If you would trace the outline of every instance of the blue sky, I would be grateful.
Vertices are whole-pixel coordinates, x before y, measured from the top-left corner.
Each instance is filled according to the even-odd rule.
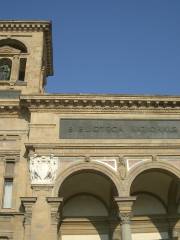
[[[180,95],[180,0],[53,0],[49,1],[41,0],[15,0],[13,1],[1,1],[1,19],[35,19],[52,20],[53,24],[54,75],[48,79],[47,92],[72,93],[107,93],[130,94],[165,94]]]

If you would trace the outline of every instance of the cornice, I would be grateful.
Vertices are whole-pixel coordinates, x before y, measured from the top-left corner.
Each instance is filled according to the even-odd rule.
[[[131,111],[131,112],[135,111],[146,112],[165,112],[163,113],[169,112],[180,113],[180,96],[151,96],[117,95],[82,95],[78,94],[74,95],[65,95],[38,95],[30,96],[24,95],[20,97],[21,105],[28,108],[32,110],[41,110],[46,109],[53,110],[51,109],[58,110],[63,110],[80,111],[78,112],[84,111],[88,112],[88,111],[113,112],[127,112]]]
[[[23,216],[24,214],[20,212],[14,211],[15,210],[8,211],[0,210],[0,217],[10,217],[19,216]]]
[[[58,94],[50,95],[44,94],[46,95],[21,95],[19,99],[0,99],[0,114],[4,114],[5,112],[9,114],[13,113],[17,113],[25,109],[29,109],[31,111],[65,111],[69,113],[78,112],[82,113],[86,112],[93,113],[99,112],[100,113],[139,113],[160,113],[164,114],[169,113],[180,114],[180,96],[150,96],[120,95],[79,95],[81,94],[70,95]]]
[[[40,32],[40,31],[44,32],[45,37],[45,41],[47,50],[47,75],[49,76],[53,75],[53,61],[52,54],[53,56],[52,49],[52,26],[51,21],[24,21],[10,20],[12,21],[6,20],[0,20],[0,31],[5,32],[9,32],[7,31],[14,32]]]
[[[2,160],[7,160],[12,159],[10,160],[18,161],[20,156],[20,151],[18,150],[1,150],[0,153],[0,160],[4,159]]]
[[[25,146],[28,151],[33,149],[33,151],[36,149],[49,149],[53,150],[58,149],[104,149],[180,149],[180,142],[175,142],[170,140],[162,142],[156,142],[152,143],[144,142],[140,142],[136,140],[133,141],[135,142],[128,142],[130,141],[125,142],[121,142],[113,141],[115,142],[110,141],[96,142],[89,141],[89,143],[82,140],[81,142],[77,143],[67,142],[69,143],[25,143]]]
[[[7,114],[17,114],[20,110],[19,99],[0,99],[0,115],[4,116],[5,112]]]

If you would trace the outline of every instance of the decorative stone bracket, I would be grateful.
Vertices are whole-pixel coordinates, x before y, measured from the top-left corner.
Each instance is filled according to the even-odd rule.
[[[122,222],[125,223],[129,223],[132,216],[132,207],[135,201],[136,201],[136,197],[132,196],[134,197],[115,197],[114,199],[117,204],[119,212],[119,216]]]
[[[37,199],[36,197],[21,197],[21,205],[23,206],[25,213],[25,217],[24,221],[25,225],[29,225],[31,224],[32,214],[32,208],[35,203]]]
[[[55,197],[47,197],[46,199],[49,205],[50,205],[51,215],[51,224],[53,225],[57,225],[60,219],[60,213],[61,215],[60,210],[61,209],[63,202],[63,198]]]

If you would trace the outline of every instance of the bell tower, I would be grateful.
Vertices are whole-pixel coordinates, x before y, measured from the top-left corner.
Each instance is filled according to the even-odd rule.
[[[15,90],[21,91],[22,94],[43,94],[46,83],[47,77],[53,75],[52,54],[52,45],[51,22],[47,21],[4,21],[0,21],[0,90]]]

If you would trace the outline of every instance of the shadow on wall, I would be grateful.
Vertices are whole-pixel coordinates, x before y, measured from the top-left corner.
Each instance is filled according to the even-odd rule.
[[[97,197],[87,193],[83,193],[74,196],[67,200],[64,206],[62,214],[63,218],[67,221],[71,218],[71,223],[73,227],[73,219],[75,223],[79,222],[81,224],[86,224],[87,229],[92,229],[90,230],[84,230],[88,232],[87,233],[86,235],[81,234],[78,239],[86,240],[91,236],[90,240],[92,240],[92,236],[91,235],[90,232],[93,232],[97,234],[93,236],[93,240],[106,240],[113,239],[112,236],[117,226],[116,223],[112,224],[112,221],[109,221],[109,215],[110,211],[108,210],[106,205],[99,199]],[[71,239],[76,240],[77,236],[71,236]],[[67,236],[62,239],[66,240]],[[74,227],[76,228],[76,224],[75,225],[74,223]]]
[[[138,196],[136,201],[133,207],[134,216],[144,216],[149,218],[151,227],[159,234],[160,239],[172,239],[175,234],[175,227],[179,219],[178,212],[178,202],[177,197],[179,190],[179,182],[176,176],[171,173],[167,171],[162,171],[158,169],[150,169],[152,170],[147,170],[138,175],[132,184],[131,189],[131,195],[135,195]]]

